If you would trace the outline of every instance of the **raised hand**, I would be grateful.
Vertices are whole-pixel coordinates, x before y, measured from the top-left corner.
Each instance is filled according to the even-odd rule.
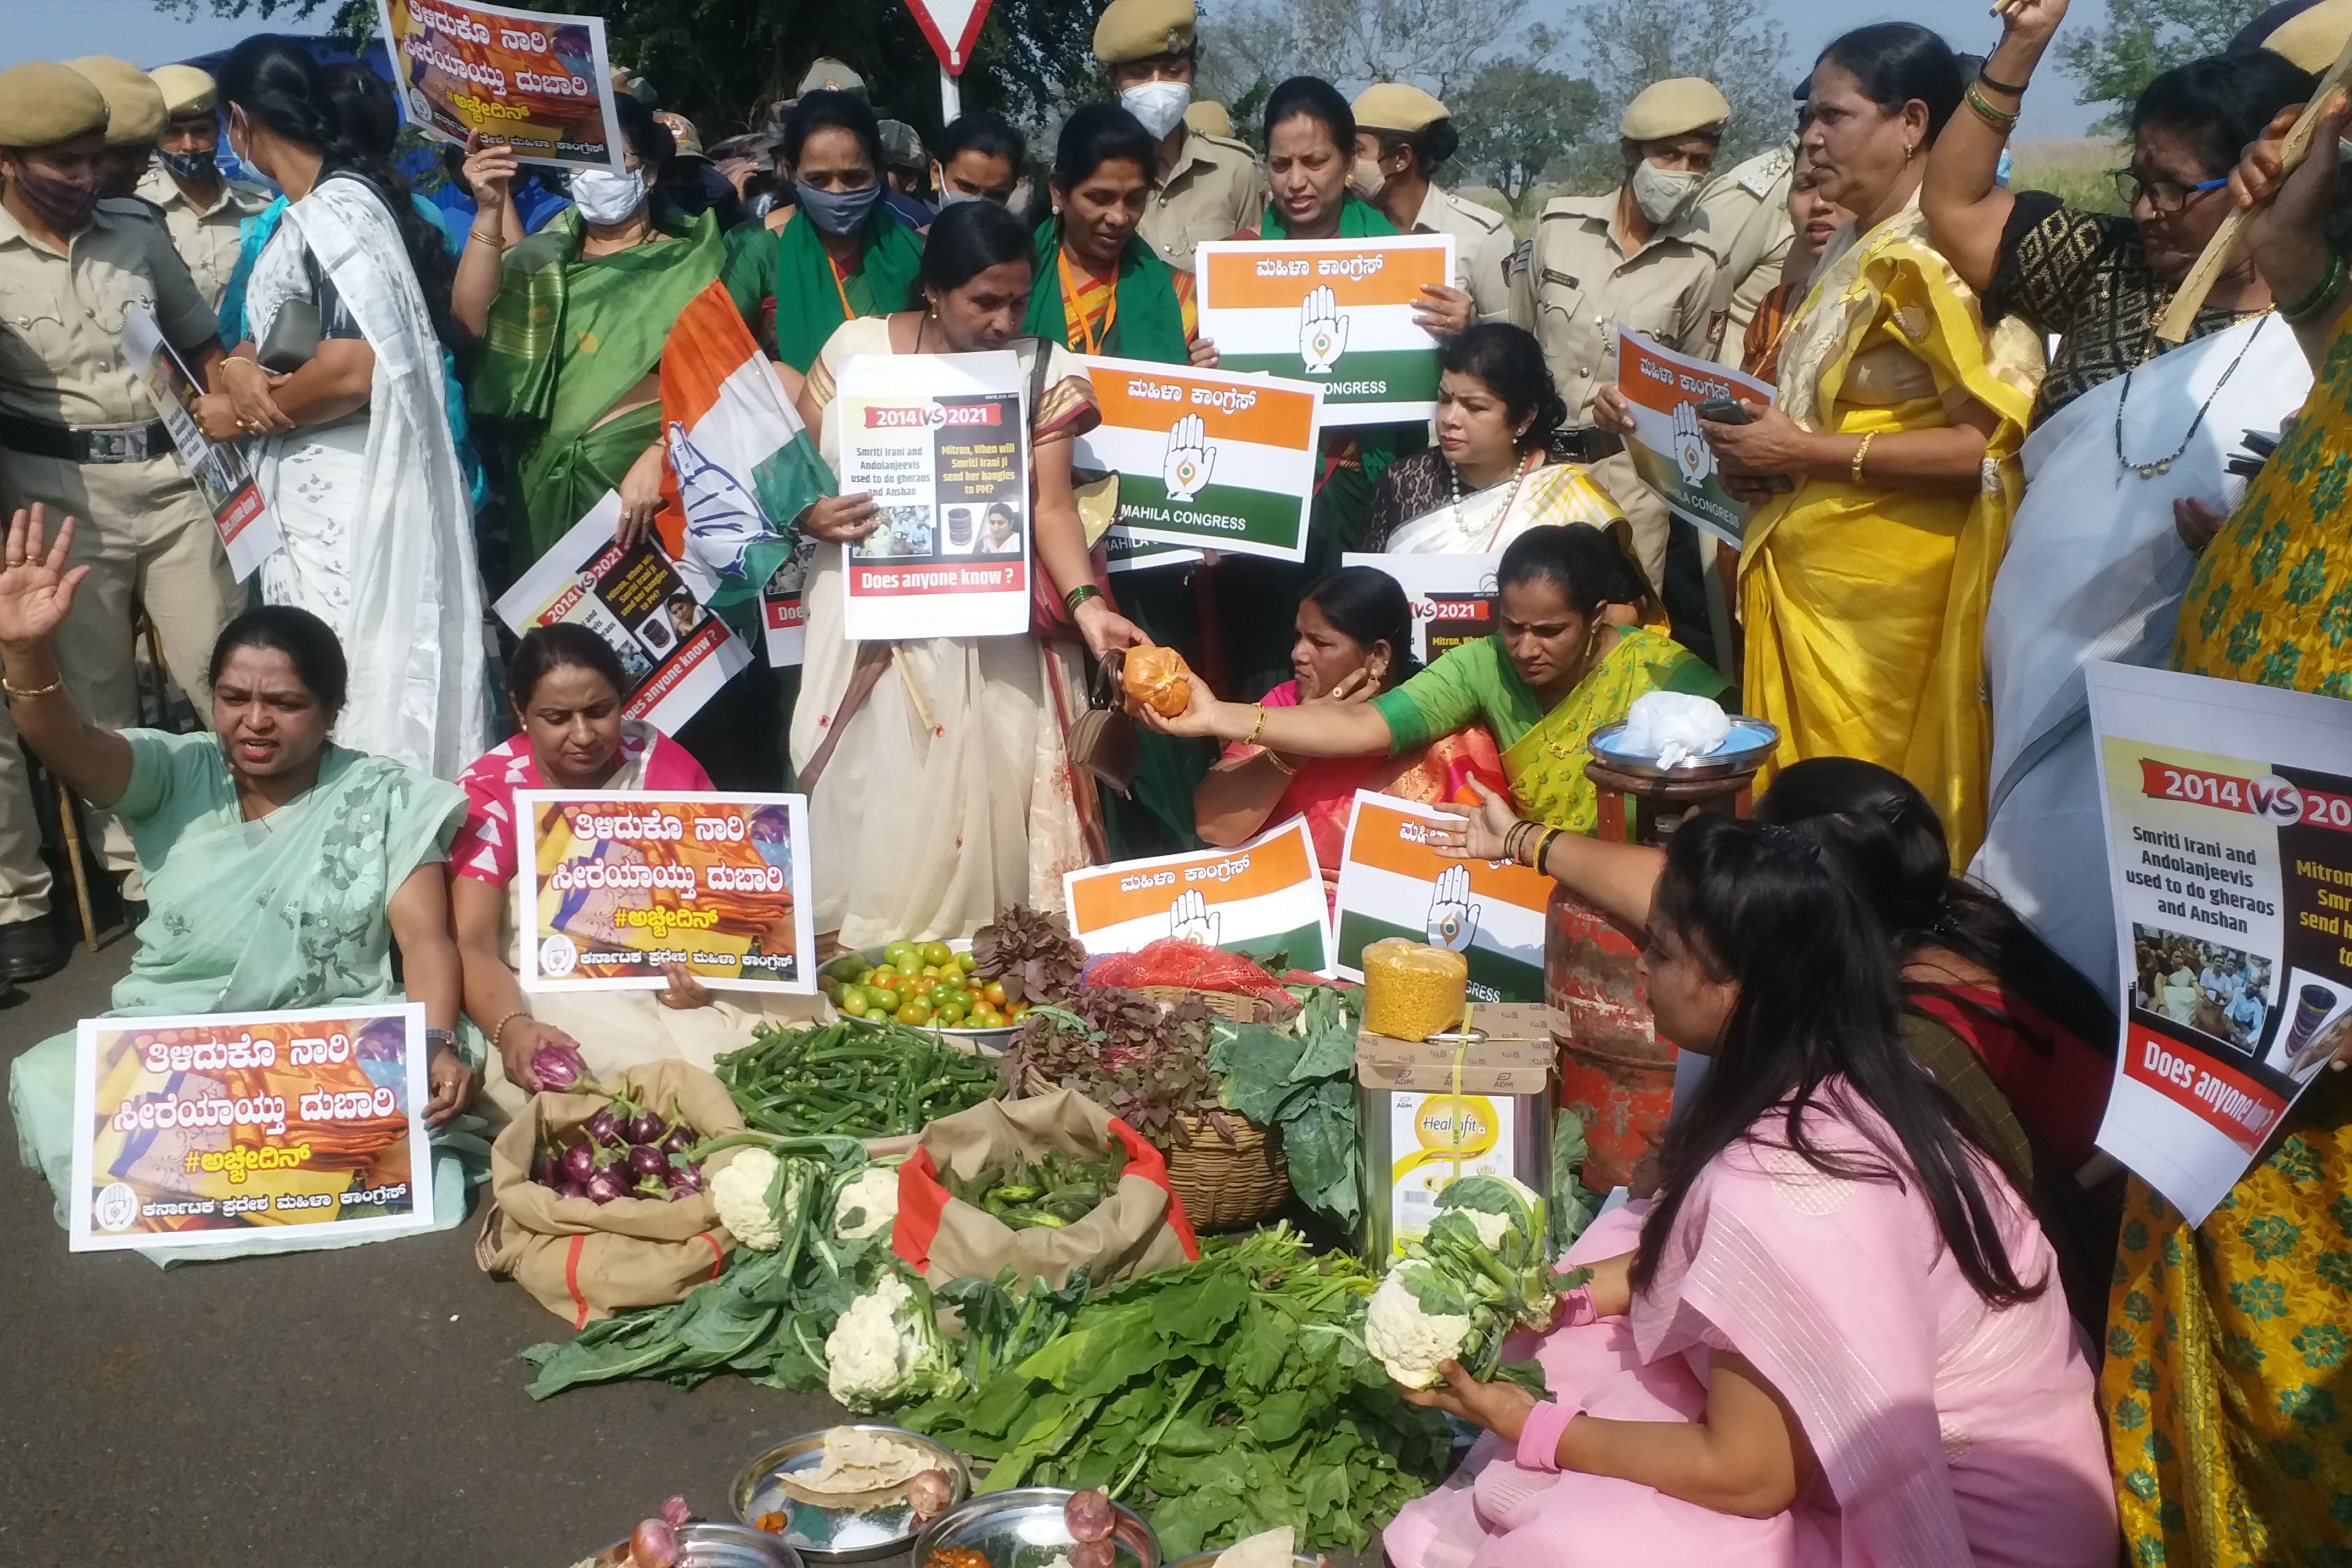
[[[461,176],[480,210],[493,215],[504,208],[509,202],[512,182],[519,171],[519,162],[513,148],[508,144],[485,144],[478,130],[468,134]]]
[[[1189,504],[1208,483],[1214,468],[1215,451],[1207,443],[1204,421],[1200,415],[1187,415],[1179,418],[1171,428],[1164,456],[1161,476],[1170,501]]]
[[[1344,353],[1348,336],[1348,320],[1339,314],[1333,289],[1322,285],[1310,291],[1301,304],[1299,345],[1307,374],[1328,374]]]
[[[2325,222],[2335,198],[2341,156],[2339,142],[2352,110],[2352,97],[2340,88],[2330,94],[2315,126],[2307,155],[2293,171],[2286,168],[2287,142],[2301,111],[2300,106],[2282,110],[2246,153],[2229,181],[2231,197],[2242,210],[2247,209],[2247,244],[2257,267],[2284,300],[2292,300],[2310,292],[2329,263]]]
[[[1716,465],[1713,451],[1701,429],[1695,404],[1686,401],[1676,405],[1672,416],[1671,452],[1685,482],[1694,486],[1700,485],[1714,472]]]
[[[1463,953],[1471,946],[1478,924],[1479,908],[1471,901],[1467,867],[1455,865],[1440,873],[1425,922],[1425,934],[1429,944]]]
[[[1171,907],[1171,934],[1173,938],[1210,947],[1216,947],[1220,922],[1219,912],[1209,909],[1202,893],[1192,889],[1179,895]]]
[[[77,522],[70,515],[59,521],[54,540],[45,542],[45,508],[38,503],[12,514],[0,556],[0,647],[41,644],[50,637],[69,614],[77,587],[90,572],[89,564],[68,566]]]
[[[2033,45],[2044,45],[2055,33],[2068,8],[2068,0],[1998,0],[1995,9],[2003,23],[2005,37]]]

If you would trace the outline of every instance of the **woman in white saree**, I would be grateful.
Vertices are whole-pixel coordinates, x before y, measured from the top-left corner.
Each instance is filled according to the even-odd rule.
[[[335,630],[350,658],[351,691],[337,741],[450,780],[488,746],[488,706],[469,492],[443,410],[442,360],[429,298],[446,302],[448,265],[438,237],[426,233],[397,175],[345,132],[310,54],[291,40],[258,36],[233,50],[218,75],[233,148],[286,190],[291,205],[255,266],[246,301],[253,340],[239,345],[198,413],[211,436],[257,436],[256,476],[283,537],[258,576],[264,600],[309,608]],[[293,367],[282,375],[262,368],[261,359]]]

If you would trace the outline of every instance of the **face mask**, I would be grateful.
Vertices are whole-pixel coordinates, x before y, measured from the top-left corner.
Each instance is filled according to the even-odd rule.
[[[1351,178],[1357,194],[1366,202],[1376,202],[1385,184],[1385,176],[1376,162],[1358,157],[1354,162]]]
[[[950,206],[971,202],[993,200],[986,196],[956,189],[941,184],[937,205],[941,211]]]
[[[218,166],[215,153],[209,150],[185,153],[159,152],[158,156],[168,172],[181,180],[191,182],[209,181],[217,174]]]
[[[89,219],[100,195],[96,184],[47,178],[20,170],[15,176],[15,184],[26,202],[48,224],[62,234],[76,231]]]
[[[854,233],[865,224],[882,192],[879,181],[861,189],[845,192],[825,192],[796,179],[795,189],[798,204],[809,217],[824,232],[843,237]]]
[[[585,221],[605,226],[619,225],[635,215],[645,205],[648,191],[642,173],[600,169],[573,170],[569,178],[569,193]]]
[[[1123,90],[1119,100],[1154,140],[1163,140],[1178,127],[1192,98],[1190,83],[1155,79]]]
[[[2010,150],[2005,148],[2001,151],[1997,165],[1994,184],[2004,190],[2010,186],[2013,172],[2013,158]]]
[[[1696,172],[1673,172],[1661,169],[1645,158],[1637,164],[1629,181],[1637,205],[1651,223],[1662,226],[1671,222],[1684,211],[1696,195],[1704,177]]]

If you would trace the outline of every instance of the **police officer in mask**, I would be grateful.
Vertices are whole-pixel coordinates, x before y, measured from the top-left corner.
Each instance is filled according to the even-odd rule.
[[[1223,239],[1259,223],[1270,189],[1253,150],[1236,140],[1205,133],[1187,123],[1197,60],[1194,0],[1112,0],[1097,22],[1093,47],[1120,102],[1159,142],[1159,154],[1139,232],[1169,266],[1192,270],[1194,247],[1204,240]]]
[[[162,209],[172,239],[208,305],[217,309],[238,258],[242,221],[269,205],[268,192],[228,177],[216,160],[220,132],[215,81],[206,72],[184,65],[165,65],[148,74],[163,99],[165,117],[155,163],[139,183],[138,193]]]

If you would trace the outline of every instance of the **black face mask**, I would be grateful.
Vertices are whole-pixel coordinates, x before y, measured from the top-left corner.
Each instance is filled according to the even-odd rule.
[[[183,181],[202,182],[213,179],[219,170],[214,150],[184,153],[159,152],[158,156],[168,172]]]

